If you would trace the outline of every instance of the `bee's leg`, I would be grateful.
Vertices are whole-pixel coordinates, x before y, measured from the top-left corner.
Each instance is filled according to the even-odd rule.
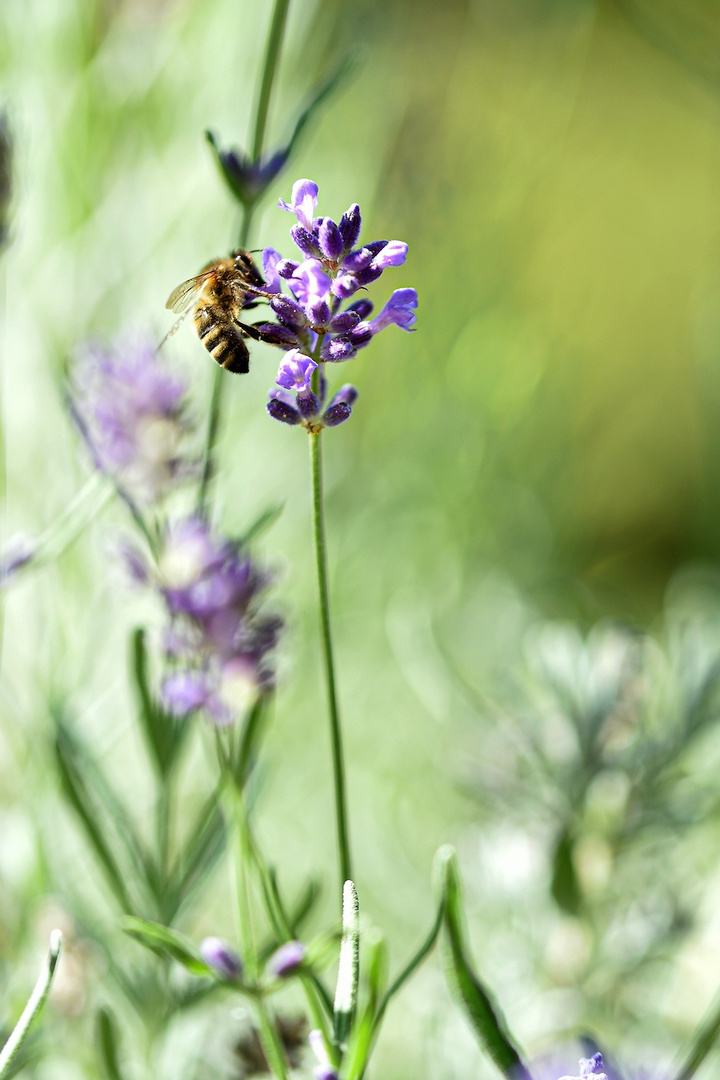
[[[276,333],[268,326],[262,329],[257,326],[240,322],[235,320],[236,324],[244,335],[254,340],[264,342],[273,345],[282,345],[288,348],[288,343],[287,332],[282,333],[284,328],[278,326],[278,332]]]

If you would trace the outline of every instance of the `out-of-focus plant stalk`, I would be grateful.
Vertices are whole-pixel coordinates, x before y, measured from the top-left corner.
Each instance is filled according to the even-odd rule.
[[[290,0],[275,0],[268,36],[255,111],[251,150],[253,161],[259,160],[263,150],[270,102],[286,24]],[[213,456],[222,414],[222,397],[225,371],[219,365],[214,372],[206,440],[197,503],[198,512],[202,514],[206,512],[209,487],[213,472]],[[257,201],[245,205],[239,236],[239,247],[246,249],[249,242],[251,228]]]
[[[36,984],[23,1012],[9,1038],[0,1052],[0,1079],[7,1074],[29,1031],[31,1026],[43,1007],[49,992],[61,949],[62,935],[59,930],[53,930],[50,939],[49,950]]]

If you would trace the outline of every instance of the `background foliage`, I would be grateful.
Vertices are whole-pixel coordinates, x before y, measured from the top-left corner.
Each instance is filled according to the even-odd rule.
[[[331,214],[358,200],[370,234],[407,239],[411,258],[391,284],[417,286],[421,301],[417,334],[388,333],[354,363],[362,397],[351,421],[327,445],[331,558],[358,881],[363,910],[393,936],[396,966],[432,923],[429,865],[441,841],[457,843],[466,880],[473,945],[521,1041],[537,1054],[584,1030],[631,1059],[667,1059],[709,1004],[718,981],[716,762],[719,749],[714,691],[718,656],[718,375],[720,14],[707,0],[455,0],[445,3],[294,3],[270,134],[277,140],[306,87],[348,50],[358,57],[352,75],[303,137],[291,175],[315,178]],[[244,142],[269,11],[250,0],[37,0],[0,6],[0,84],[14,139],[14,192],[9,244],[0,266],[3,533],[39,532],[63,510],[88,472],[63,406],[62,375],[75,343],[148,329],[160,339],[169,326],[164,300],[173,286],[234,244],[239,222],[202,136],[209,127],[227,144]],[[42,1038],[54,1048],[32,1075],[96,1075],[90,1020],[107,995],[107,961],[84,932],[82,910],[93,907],[112,928],[113,910],[71,814],[59,809],[49,702],[65,700],[142,824],[149,800],[126,688],[128,631],[157,614],[123,586],[112,551],[122,518],[110,513],[54,564],[21,581],[4,602],[0,750],[0,980],[8,1017],[18,1010],[47,927],[61,919],[72,939]],[[334,857],[328,810],[329,765],[318,712],[318,659],[303,441],[267,419],[263,404],[277,359],[256,346],[251,374],[231,386],[218,488],[224,528],[239,534],[269,503],[284,503],[283,515],[259,546],[280,572],[291,631],[258,799],[264,844],[295,885]],[[394,1008],[380,1051],[377,1074],[447,1078],[491,1074],[450,1005],[438,967],[428,967]],[[217,1070],[196,1075],[232,1075],[233,1015],[218,1005],[179,1026],[162,1074],[192,1075],[212,1044]],[[196,338],[184,327],[169,348],[193,381],[198,416],[206,406],[212,369]],[[233,932],[225,871],[191,934]],[[268,204],[250,243],[281,245],[287,221]],[[200,803],[208,771],[197,744],[188,800]],[[132,960],[134,945],[114,930],[113,948]]]

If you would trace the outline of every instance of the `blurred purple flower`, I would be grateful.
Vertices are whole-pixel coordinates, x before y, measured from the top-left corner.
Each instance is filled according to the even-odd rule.
[[[314,363],[340,363],[350,360],[380,332],[393,324],[408,332],[413,328],[418,300],[415,288],[397,289],[373,321],[367,322],[373,306],[369,300],[360,299],[341,309],[344,302],[381,276],[386,269],[405,263],[408,245],[399,240],[379,240],[357,247],[362,222],[359,205],[352,204],[338,223],[327,217],[315,216],[319,189],[313,181],[304,178],[294,183],[290,203],[280,200],[277,206],[295,216],[297,222],[289,231],[302,256],[300,261],[284,260],[275,249],[266,248],[263,253],[263,269],[272,291],[277,294],[270,302],[285,348],[290,349],[292,368],[283,363],[277,382],[284,389],[298,392],[297,401],[272,389],[267,408],[272,418],[290,425],[301,424],[311,431],[343,422],[350,414],[350,403],[339,404],[320,418],[323,394],[317,395],[317,376],[309,368],[299,371],[299,355]],[[290,296],[279,291],[285,280]],[[316,406],[306,398],[312,388]]]
[[[192,473],[192,466],[184,454],[183,441],[189,427],[185,412],[186,384],[160,358],[153,347],[146,343],[105,349],[88,348],[74,365],[70,391],[70,406],[96,467],[109,476],[137,502],[147,504],[157,501],[178,481]]]
[[[166,654],[174,663],[174,669],[163,681],[161,696],[168,711],[179,717],[200,710],[217,725],[231,724],[274,684],[274,673],[268,657],[277,642],[282,625],[280,618],[259,612],[261,596],[270,580],[237,544],[213,534],[204,518],[191,517],[167,526],[157,568],[157,585],[167,605],[172,623],[166,638]]]
[[[602,1054],[597,1052],[590,1058],[584,1058],[579,1061],[579,1076],[565,1076],[560,1078],[560,1080],[585,1080],[585,1078],[591,1077],[595,1080],[608,1080],[604,1070]]]

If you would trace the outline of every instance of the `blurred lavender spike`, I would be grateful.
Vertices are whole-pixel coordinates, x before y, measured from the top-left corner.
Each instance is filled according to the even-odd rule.
[[[7,1075],[13,1061],[21,1047],[35,1019],[41,1012],[49,992],[61,949],[62,935],[58,929],[51,931],[49,950],[35,986],[26,1006],[9,1038],[0,1052],[0,1079]]]

